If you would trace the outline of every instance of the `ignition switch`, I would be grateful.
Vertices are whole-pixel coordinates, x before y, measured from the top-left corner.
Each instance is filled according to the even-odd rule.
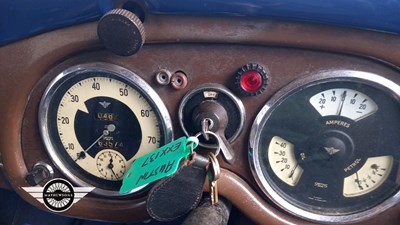
[[[208,131],[206,130],[214,132],[219,138],[219,142],[221,150],[225,158],[229,163],[233,163],[234,157],[234,152],[230,146],[229,141],[225,137],[225,131],[227,127],[228,123],[228,116],[227,112],[223,106],[215,100],[204,100],[194,111],[192,115],[193,116],[192,121],[195,127],[204,133],[204,137],[208,142],[209,136],[204,132]]]
[[[204,84],[186,95],[182,101],[179,110],[180,125],[187,136],[195,135],[205,129],[210,130],[220,137],[218,141],[219,141],[224,157],[228,163],[233,163],[234,159],[234,153],[230,146],[230,145],[238,136],[241,132],[244,124],[245,116],[245,111],[242,102],[225,87],[219,84]],[[200,145],[210,148],[216,147],[207,140],[202,137],[200,137]]]

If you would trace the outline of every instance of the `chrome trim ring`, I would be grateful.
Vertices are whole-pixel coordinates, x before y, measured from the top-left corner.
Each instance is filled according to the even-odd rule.
[[[120,66],[113,64],[102,62],[92,62],[78,65],[68,68],[56,76],[50,83],[45,91],[40,103],[38,117],[40,134],[45,147],[51,159],[56,167],[72,182],[80,186],[92,186],[78,174],[75,174],[70,165],[69,165],[61,158],[56,145],[50,138],[50,129],[49,127],[50,121],[48,120],[50,104],[59,87],[67,80],[77,75],[76,72],[82,73],[83,72],[109,72],[125,81],[134,87],[143,95],[147,97],[147,100],[156,111],[156,115],[162,124],[165,143],[169,143],[173,138],[172,123],[167,109],[162,100],[154,90],[141,78],[133,72]],[[121,196],[120,191],[108,190],[97,187],[91,192],[103,196]],[[136,193],[146,187],[147,184],[136,189],[125,195]],[[160,143],[161,146],[164,143]]]
[[[267,121],[271,115],[274,107],[281,103],[282,100],[296,92],[318,83],[322,83],[332,81],[354,81],[374,87],[384,91],[400,102],[400,86],[388,79],[378,75],[366,72],[347,70],[337,70],[333,71],[324,71],[320,73],[300,78],[294,81],[279,91],[266,103],[257,116],[252,126],[249,141],[249,161],[251,166],[251,170],[256,181],[266,196],[278,206],[291,214],[310,221],[329,224],[338,224],[359,222],[370,218],[385,211],[400,202],[400,189],[392,196],[388,198],[381,203],[369,209],[351,214],[337,215],[323,215],[313,211],[298,207],[287,200],[273,188],[271,179],[264,175],[260,161],[259,140],[261,137],[261,133]]]
[[[245,109],[242,101],[238,98],[224,86],[219,84],[213,83],[207,83],[199,86],[188,93],[184,96],[179,107],[179,113],[178,111],[179,121],[180,125],[186,136],[191,136],[185,127],[183,119],[183,115],[184,109],[188,101],[194,96],[199,93],[203,91],[215,91],[223,93],[233,101],[236,107],[239,111],[240,120],[239,125],[237,129],[232,136],[228,140],[230,144],[239,136],[243,129],[245,118]],[[205,147],[209,148],[213,148],[216,146],[212,145],[203,143],[199,143],[199,145]]]

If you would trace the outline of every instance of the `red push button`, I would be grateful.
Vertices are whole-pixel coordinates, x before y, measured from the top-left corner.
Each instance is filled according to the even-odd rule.
[[[256,92],[259,91],[262,86],[263,82],[262,77],[258,71],[252,70],[244,73],[241,78],[241,84],[242,88],[246,91],[252,92]]]
[[[260,94],[266,89],[268,82],[268,76],[266,71],[263,67],[258,64],[251,63],[244,66],[237,72],[236,77],[236,85],[239,90],[238,90],[242,95],[249,96],[255,96]]]

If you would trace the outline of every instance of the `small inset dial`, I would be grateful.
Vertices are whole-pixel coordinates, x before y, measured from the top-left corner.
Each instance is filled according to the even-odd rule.
[[[104,150],[98,153],[96,157],[96,162],[97,168],[100,173],[105,179],[110,180],[121,180],[123,177],[127,168],[126,167],[126,161],[122,155],[118,152],[113,150],[107,149],[109,150]]]
[[[353,174],[349,176],[344,179],[343,195],[346,197],[355,197],[363,195],[371,192],[377,188],[385,181],[391,170],[393,162],[393,156],[381,156],[379,157],[374,157],[368,158],[362,168],[357,171]]]
[[[277,177],[281,180],[287,184],[292,186],[296,186],[304,170],[299,166],[294,154],[294,145],[291,143],[275,135],[271,140],[269,147],[268,154],[268,158],[272,169]]]
[[[309,101],[312,106],[318,111],[321,116],[329,116],[334,115],[346,117],[355,121],[358,121],[371,115],[378,110],[378,106],[371,98],[364,94],[358,91],[344,88],[335,88],[318,93],[311,97]]]

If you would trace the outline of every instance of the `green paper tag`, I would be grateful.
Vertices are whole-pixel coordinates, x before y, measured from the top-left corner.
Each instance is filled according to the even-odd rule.
[[[193,149],[197,147],[198,143],[198,139],[194,137],[182,137],[161,147],[154,151],[142,156],[138,158],[133,162],[131,167],[125,175],[123,179],[123,183],[120,189],[120,193],[123,194],[128,193],[134,189],[171,175],[175,173],[177,170],[181,160],[184,158],[186,159],[191,153],[190,144],[193,143]]]

